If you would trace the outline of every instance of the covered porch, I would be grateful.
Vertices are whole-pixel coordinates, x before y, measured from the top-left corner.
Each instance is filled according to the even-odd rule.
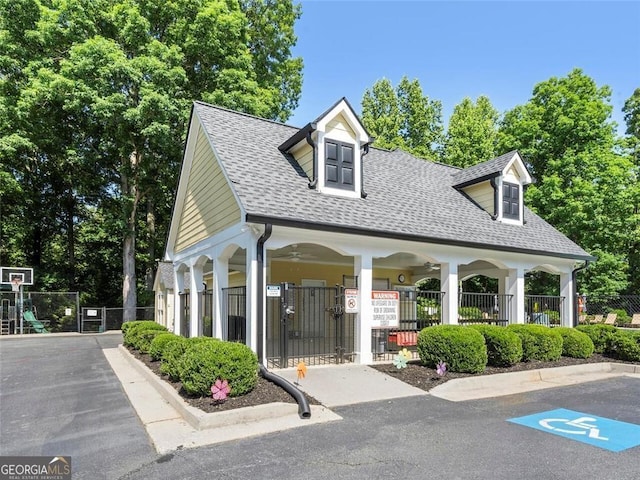
[[[401,348],[414,348],[419,330],[429,325],[486,323],[499,325],[532,322],[554,325],[573,325],[573,260],[510,252],[502,252],[414,241],[360,236],[345,233],[253,224],[233,228],[208,240],[208,244],[198,245],[177,254],[173,262],[175,286],[180,300],[175,302],[175,332],[187,336],[204,335],[247,343],[266,364],[287,366],[303,358],[308,364],[352,361],[366,364],[391,357]],[[558,276],[559,296],[525,295],[525,275],[539,269]],[[377,321],[372,292],[397,292],[396,311],[392,325]],[[492,292],[465,291],[464,285],[474,277],[491,278],[495,288]],[[347,308],[345,292],[348,288],[357,308]]]

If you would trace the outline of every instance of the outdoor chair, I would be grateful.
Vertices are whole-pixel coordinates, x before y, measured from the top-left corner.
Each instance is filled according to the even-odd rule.
[[[579,317],[579,324],[585,324],[587,320],[586,319],[586,315],[584,314],[580,314]]]
[[[633,327],[640,327],[640,313],[634,313],[630,324]]]
[[[617,319],[617,314],[615,313],[609,313],[606,318],[604,322],[605,324],[610,325],[615,325],[615,323]]]
[[[590,323],[602,323],[603,319],[603,315],[599,314],[595,315],[594,315],[591,320]]]

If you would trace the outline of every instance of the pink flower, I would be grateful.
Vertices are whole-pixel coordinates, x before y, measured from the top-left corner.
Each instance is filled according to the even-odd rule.
[[[214,400],[221,401],[225,400],[229,394],[231,390],[230,386],[228,384],[227,380],[222,381],[219,379],[217,379],[212,387],[211,386],[212,397]]]

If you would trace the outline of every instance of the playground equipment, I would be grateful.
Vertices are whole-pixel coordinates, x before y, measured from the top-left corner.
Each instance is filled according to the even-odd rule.
[[[14,294],[14,303],[7,299],[3,299],[0,311],[1,316],[1,320],[0,334],[18,333],[23,334],[25,329],[25,322],[28,330],[40,333],[49,333],[45,325],[36,318],[36,310],[30,301],[25,304],[23,289],[24,285],[33,285],[33,269],[22,267],[0,267],[0,284],[5,285],[10,285],[11,289]]]

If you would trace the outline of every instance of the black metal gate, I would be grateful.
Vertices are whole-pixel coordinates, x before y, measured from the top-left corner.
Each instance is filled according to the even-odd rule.
[[[278,368],[292,367],[303,361],[308,365],[351,362],[354,356],[355,334],[355,314],[345,314],[343,305],[344,297],[344,286],[328,287],[299,287],[292,284],[284,283],[277,286],[268,286],[266,329],[268,366]]]

